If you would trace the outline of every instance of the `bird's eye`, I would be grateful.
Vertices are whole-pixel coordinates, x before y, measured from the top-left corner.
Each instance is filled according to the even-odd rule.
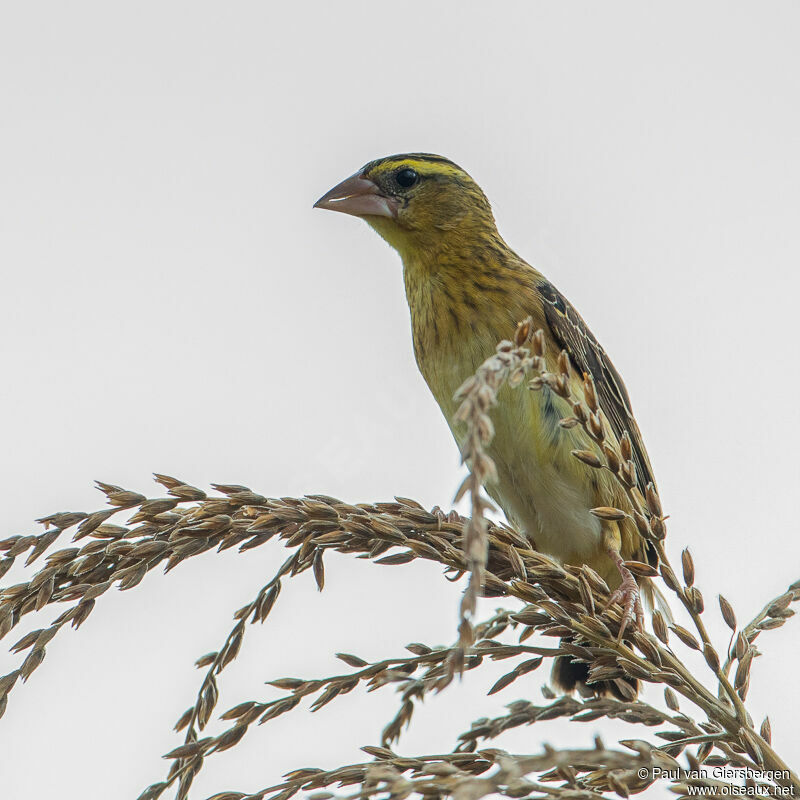
[[[419,177],[418,173],[414,169],[408,168],[404,168],[397,171],[395,178],[399,186],[406,189],[411,187],[418,181]]]

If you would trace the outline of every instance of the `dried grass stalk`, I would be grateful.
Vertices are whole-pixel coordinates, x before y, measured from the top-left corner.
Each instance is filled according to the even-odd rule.
[[[111,484],[97,484],[111,507],[91,513],[67,512],[42,517],[43,532],[0,540],[0,575],[21,557],[30,568],[27,581],[0,589],[0,637],[5,636],[29,613],[48,618],[51,606],[60,608],[58,616],[19,639],[11,648],[21,656],[18,668],[0,678],[0,716],[16,683],[30,678],[46,656],[48,643],[67,625],[78,628],[109,589],[134,589],[154,567],[170,570],[200,553],[236,547],[241,553],[278,539],[291,552],[278,570],[234,616],[234,624],[219,648],[196,661],[204,671],[195,702],[174,725],[184,738],[167,756],[172,764],[165,778],[144,790],[139,800],[154,800],[173,788],[178,799],[187,797],[194,778],[208,757],[238,745],[253,727],[305,706],[313,712],[363,686],[371,692],[390,686],[399,694],[399,709],[380,734],[381,745],[363,748],[374,760],[330,770],[299,769],[287,774],[284,781],[250,793],[227,790],[213,800],[286,800],[301,791],[318,800],[332,797],[332,787],[352,787],[345,796],[361,799],[381,794],[432,796],[471,800],[493,793],[512,798],[629,796],[654,782],[658,770],[669,770],[673,790],[681,796],[698,786],[735,796],[745,793],[745,782],[722,783],[697,774],[703,765],[753,770],[761,793],[797,792],[800,782],[774,749],[768,718],[757,731],[745,705],[759,634],[784,624],[800,594],[800,580],[770,602],[741,630],[731,604],[720,596],[720,608],[732,640],[722,647],[711,642],[703,621],[705,610],[694,561],[687,550],[681,557],[681,582],[664,552],[664,515],[654,486],[642,498],[636,490],[629,441],[623,436],[617,449],[608,442],[593,413],[593,385],[587,380],[582,397],[572,396],[557,374],[547,373],[541,354],[541,335],[526,320],[460,390],[461,417],[469,432],[463,456],[471,471],[461,490],[471,498],[471,517],[427,509],[410,499],[353,505],[331,497],[269,498],[240,485],[214,485],[214,496],[171,476],[155,475],[166,496],[151,497]],[[597,467],[610,470],[625,489],[638,530],[657,547],[660,579],[685,610],[693,631],[653,614],[653,635],[637,630],[620,637],[622,621],[618,607],[603,613],[609,589],[593,569],[563,566],[535,551],[520,531],[488,521],[482,487],[494,468],[485,451],[492,433],[490,413],[501,384],[519,385],[533,371],[533,386],[555,386],[570,399],[575,415],[562,423],[581,426],[598,445]],[[449,648],[412,642],[406,652],[371,663],[352,653],[338,654],[346,669],[331,677],[283,677],[269,682],[285,694],[275,699],[254,698],[218,714],[221,672],[240,655],[248,625],[265,622],[287,579],[310,570],[320,591],[324,588],[324,556],[329,549],[397,567],[421,558],[439,563],[451,581],[469,571],[457,639]],[[447,753],[404,757],[390,750],[413,719],[416,702],[446,689],[460,670],[477,670],[488,661],[507,661],[505,675],[486,687],[489,694],[500,694],[556,656],[568,656],[588,664],[591,681],[616,680],[622,691],[630,677],[663,687],[664,708],[630,699],[557,697],[545,686],[546,705],[518,699],[500,717],[476,720]],[[510,755],[489,745],[506,730],[535,723],[545,739],[547,720],[565,718],[577,724],[615,718],[636,727],[640,737],[620,741],[621,749],[557,750],[546,747],[540,755]],[[506,597],[507,606],[482,622],[474,619],[478,596]],[[701,677],[683,664],[681,647],[702,652],[709,672]],[[630,569],[652,576],[650,565],[630,563]],[[606,507],[594,510],[601,517],[623,512]],[[122,525],[110,520],[123,511],[129,516]],[[73,531],[72,544],[63,541],[65,531]],[[700,709],[696,719],[686,707]]]

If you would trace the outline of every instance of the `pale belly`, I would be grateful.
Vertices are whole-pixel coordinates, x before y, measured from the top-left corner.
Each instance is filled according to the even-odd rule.
[[[562,562],[576,564],[595,562],[602,547],[602,523],[589,510],[598,504],[592,501],[591,488],[574,473],[567,473],[555,463],[531,458],[532,450],[518,442],[511,445],[510,452],[497,448],[490,449],[498,470],[498,484],[486,486],[487,490],[500,506],[510,521],[532,540],[537,550],[552,556]]]
[[[501,389],[498,405],[490,412],[496,432],[488,450],[496,465],[498,481],[486,487],[489,494],[499,505],[511,523],[530,538],[537,549],[564,563],[597,563],[598,558],[604,559],[602,522],[589,511],[597,505],[596,472],[571,456],[572,449],[586,449],[587,442],[579,428],[567,430],[558,425],[559,419],[569,415],[569,410],[560,399],[546,390],[534,393],[523,386],[513,389]],[[441,406],[449,425],[456,407],[442,397]],[[458,424],[450,428],[460,448],[465,435],[464,425]]]

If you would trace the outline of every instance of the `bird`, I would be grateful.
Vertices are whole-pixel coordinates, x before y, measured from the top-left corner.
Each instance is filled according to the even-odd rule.
[[[519,321],[531,317],[534,329],[543,330],[546,360],[552,364],[566,351],[577,397],[585,378],[591,378],[608,429],[607,436],[618,445],[627,431],[639,491],[656,482],[625,385],[604,349],[571,303],[544,275],[514,252],[499,233],[489,200],[471,175],[448,158],[428,153],[405,153],[375,159],[325,193],[313,206],[362,218],[401,256],[416,364],[461,448],[467,433],[456,417],[459,404],[453,395],[502,341],[512,339]],[[595,469],[571,455],[574,450],[598,449],[579,426],[567,427],[558,424],[574,412],[569,403],[545,386],[540,392],[502,391],[492,415],[495,432],[487,451],[496,465],[496,477],[484,487],[514,526],[522,531],[536,549],[564,564],[591,566],[613,591],[609,603],[621,602],[626,618],[641,626],[641,593],[651,604],[654,588],[648,578],[635,578],[625,561],[658,562],[651,543],[642,538],[629,518],[605,521],[591,512],[600,505],[630,510],[624,490],[609,471]],[[615,680],[587,684],[588,666],[560,655],[554,662],[552,681],[562,691],[630,697]]]

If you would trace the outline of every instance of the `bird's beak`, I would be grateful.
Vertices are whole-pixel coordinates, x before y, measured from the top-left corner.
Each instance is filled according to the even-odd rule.
[[[381,194],[377,185],[372,181],[364,177],[360,173],[356,173],[335,186],[325,194],[314,204],[315,208],[329,209],[357,216],[380,216],[395,219],[397,215],[399,205],[396,199]]]

